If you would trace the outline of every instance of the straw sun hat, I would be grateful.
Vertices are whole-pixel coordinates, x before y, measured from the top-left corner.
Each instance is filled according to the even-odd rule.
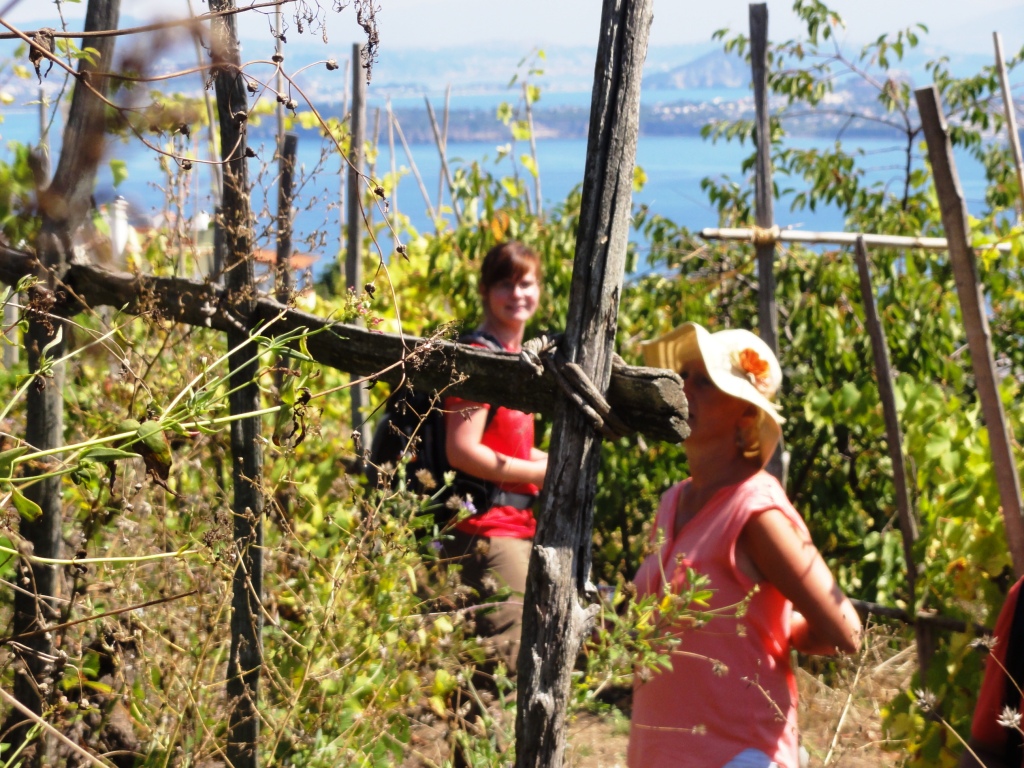
[[[760,440],[762,467],[770,459],[781,437],[781,425],[785,420],[779,412],[779,406],[772,402],[781,384],[782,374],[777,358],[764,341],[750,331],[739,329],[731,329],[710,333],[698,324],[689,321],[659,337],[641,344],[646,364],[651,367],[666,368],[678,373],[686,362],[699,358],[703,360],[711,380],[720,391],[756,406],[763,414],[760,423]]]

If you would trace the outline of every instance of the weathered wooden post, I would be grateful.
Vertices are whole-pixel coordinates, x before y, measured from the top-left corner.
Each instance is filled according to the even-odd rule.
[[[103,153],[105,126],[105,104],[89,89],[76,83],[55,175],[40,199],[42,224],[36,243],[39,284],[29,291],[28,299],[44,312],[64,297],[59,277],[73,256],[69,250],[73,233],[89,214],[97,169]],[[14,593],[13,635],[32,632],[52,624],[59,613],[50,598],[58,595],[60,567],[23,561],[17,566],[18,589]],[[26,396],[26,442],[37,450],[55,449],[63,444],[63,409],[64,365],[52,366],[50,376],[41,376],[39,386],[29,386]],[[61,558],[62,542],[61,477],[51,477],[28,485],[24,494],[42,511],[35,520],[21,519],[20,531],[37,557]],[[45,660],[53,655],[52,637],[46,632],[25,639],[14,679],[14,697],[36,715],[41,714],[46,694],[53,692],[56,681],[46,679],[49,668]],[[64,356],[67,329],[59,317],[32,314],[25,337],[29,372],[41,372],[45,361]],[[101,95],[109,91],[109,80],[94,74],[112,67],[115,37],[93,37],[88,43],[98,51],[96,57],[80,60],[79,71]],[[87,33],[118,28],[120,0],[89,0],[84,27]],[[20,724],[3,738],[12,745],[24,743],[29,728],[13,711],[8,725]],[[56,463],[40,462],[27,466],[26,475],[44,475],[57,467]],[[43,762],[45,748],[31,749],[26,755],[27,765]]]
[[[572,671],[581,643],[593,624],[594,610],[583,605],[594,600],[590,578],[593,505],[601,439],[583,413],[563,395],[556,404],[550,457],[526,588],[522,647],[518,661],[517,764],[520,768],[562,765],[565,743],[565,711]],[[652,14],[652,0],[604,0],[592,99],[586,165],[566,333],[559,352],[561,358],[579,365],[601,393],[608,389],[630,221],[632,185],[638,128],[641,77]]]
[[[280,133],[279,138],[280,149],[277,224],[277,241],[275,265],[275,294],[277,301],[287,306],[292,300],[293,283],[291,265],[293,222],[294,172],[296,162],[298,136],[292,133]],[[292,486],[283,483],[274,495],[278,508],[285,517],[290,517],[294,495]],[[279,357],[280,364],[274,376],[279,399],[285,389],[288,374],[284,371],[289,367],[285,354]],[[276,11],[280,15],[280,6]]]
[[[253,241],[246,156],[247,92],[240,68],[240,53],[234,14],[216,18],[210,23],[223,171],[222,222],[225,275],[228,303],[237,320],[226,333],[231,373],[229,406],[232,416],[255,412],[260,406],[260,393],[257,383],[258,363],[248,342],[251,320],[241,320],[250,317],[256,298],[252,247]],[[257,707],[262,660],[263,516],[265,503],[262,488],[263,455],[260,445],[261,418],[250,416],[231,423],[234,538],[237,561],[233,578],[231,643],[226,686],[229,713],[227,757],[232,768],[255,768],[258,764],[259,717]],[[234,0],[210,0],[210,11],[234,10]]]
[[[970,232],[965,201],[956,171],[952,147],[937,88],[932,86],[914,91],[927,143],[929,159],[940,204],[943,223],[949,246],[949,254],[967,337],[970,354],[985,425],[987,429],[1008,543],[1016,574],[1024,576],[1024,512],[1022,508],[1020,484],[1004,412],[1000,398],[982,285],[978,273],[974,251],[970,244]]]
[[[763,238],[755,237],[759,290],[759,335],[772,350],[778,355],[778,328],[774,273],[775,239],[767,235],[774,225],[773,184],[771,158],[771,129],[768,108],[767,59],[768,10],[766,3],[749,4],[750,45],[753,89],[756,118],[755,141],[757,153],[755,176],[755,225],[766,234]]]
[[[366,111],[366,76],[361,65],[361,45],[357,43],[352,46],[352,99],[350,149],[347,176],[347,236],[345,270],[345,283],[348,289],[358,292],[363,291],[362,259],[361,240],[363,216],[361,188],[363,175]],[[349,388],[351,403],[351,420],[354,437],[358,431],[359,441],[356,454],[358,467],[362,466],[361,456],[364,450],[368,450],[372,436],[368,425],[365,421],[364,406],[367,400],[365,385],[358,384]],[[354,322],[359,323],[358,317]]]
[[[886,335],[877,310],[866,246],[863,237],[858,237],[855,248],[855,259],[858,270],[866,323],[871,341],[876,373],[886,426],[886,437],[893,468],[893,474],[904,556],[907,568],[909,615],[916,616],[916,587],[918,568],[912,549],[918,538],[918,525],[911,501],[903,449],[902,436],[893,385],[893,377],[887,345]],[[919,667],[926,670],[932,653],[930,629],[922,622],[916,622],[915,627]]]
[[[773,187],[771,156],[771,122],[768,109],[767,62],[768,9],[766,3],[749,4],[750,47],[756,124],[755,137],[757,156],[755,175],[755,219],[756,225],[754,239],[758,272],[758,334],[778,357],[778,328],[774,266],[777,236],[774,224]],[[766,469],[784,483],[783,450],[781,440]]]

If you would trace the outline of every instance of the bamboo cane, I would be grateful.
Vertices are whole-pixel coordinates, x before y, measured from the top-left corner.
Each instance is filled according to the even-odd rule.
[[[918,538],[918,526],[911,501],[903,449],[903,441],[898,415],[886,335],[877,310],[866,246],[862,238],[858,238],[854,253],[859,276],[865,319],[871,341],[877,379],[886,427],[886,437],[893,468],[893,480],[896,492],[897,510],[907,571],[908,605],[916,606],[918,568],[914,556],[914,546]],[[917,624],[916,629],[918,660],[921,669],[927,669],[931,654],[931,636],[927,627]]]
[[[755,228],[703,228],[698,235],[705,240],[735,241],[753,243],[759,237],[770,237],[780,242],[786,242],[823,245],[855,246],[858,238],[862,238],[866,247],[877,247],[944,251],[948,250],[947,238],[941,237],[926,237],[840,232],[812,232],[783,229],[762,230]],[[999,243],[989,246],[1001,252],[1009,252],[1011,247],[1010,243]]]
[[[395,246],[399,245],[399,239],[397,229],[399,182],[397,172],[394,135],[394,123],[391,117],[390,97],[387,98],[386,105],[387,122],[390,169],[390,174],[392,182],[390,205],[390,223]]]
[[[441,143],[444,148],[445,156],[447,151],[447,143],[450,115],[450,104],[451,84],[446,85],[444,108],[441,130]],[[439,173],[438,182],[438,206],[440,207],[443,203],[443,199],[445,179],[443,170]]]
[[[389,117],[404,149],[408,161],[410,165],[410,169],[417,183],[422,195],[428,211],[431,221],[437,225],[438,217],[432,205],[427,191],[413,157],[397,117],[390,109],[390,105],[388,105]]]
[[[542,208],[541,181],[539,171],[532,107],[529,96],[529,84],[524,82],[523,85],[523,90],[525,109],[529,131],[529,139],[531,154],[534,166],[535,173],[532,174],[534,178],[535,196],[534,214],[539,216],[541,212]]]
[[[999,390],[983,293],[974,251],[969,244],[969,228],[966,205],[956,171],[952,147],[936,86],[915,91],[944,224],[950,244],[949,255],[955,281],[984,420],[987,429],[995,476],[1000,498],[1008,543],[1016,574],[1024,575],[1024,511],[1022,507],[1020,481]]]
[[[425,97],[427,111],[435,141],[439,154],[443,173],[447,183],[451,200],[452,208],[458,222],[461,223],[462,219],[462,214],[456,197],[454,184],[447,161],[446,153],[444,144],[432,105],[427,97]]]

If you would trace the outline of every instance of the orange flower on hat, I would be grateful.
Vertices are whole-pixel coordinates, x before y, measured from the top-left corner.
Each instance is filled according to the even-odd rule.
[[[736,355],[735,363],[743,372],[754,387],[764,395],[770,388],[770,367],[768,361],[763,358],[753,348],[745,348]]]

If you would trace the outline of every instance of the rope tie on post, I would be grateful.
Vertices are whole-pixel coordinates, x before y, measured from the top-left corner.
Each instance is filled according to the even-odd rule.
[[[616,414],[580,366],[559,354],[557,346],[560,337],[541,337],[524,342],[520,357],[539,376],[546,369],[550,371],[562,390],[604,437],[614,440],[634,433]],[[622,361],[616,356],[613,365],[621,365]]]
[[[774,225],[768,228],[762,228],[754,224],[751,228],[751,242],[756,246],[769,245],[773,245],[780,240],[781,231],[778,225]]]
[[[539,376],[543,375],[544,369],[543,357],[556,348],[560,335],[550,336],[545,334],[538,337],[526,340],[523,344],[520,354],[521,361],[530,367]]]

